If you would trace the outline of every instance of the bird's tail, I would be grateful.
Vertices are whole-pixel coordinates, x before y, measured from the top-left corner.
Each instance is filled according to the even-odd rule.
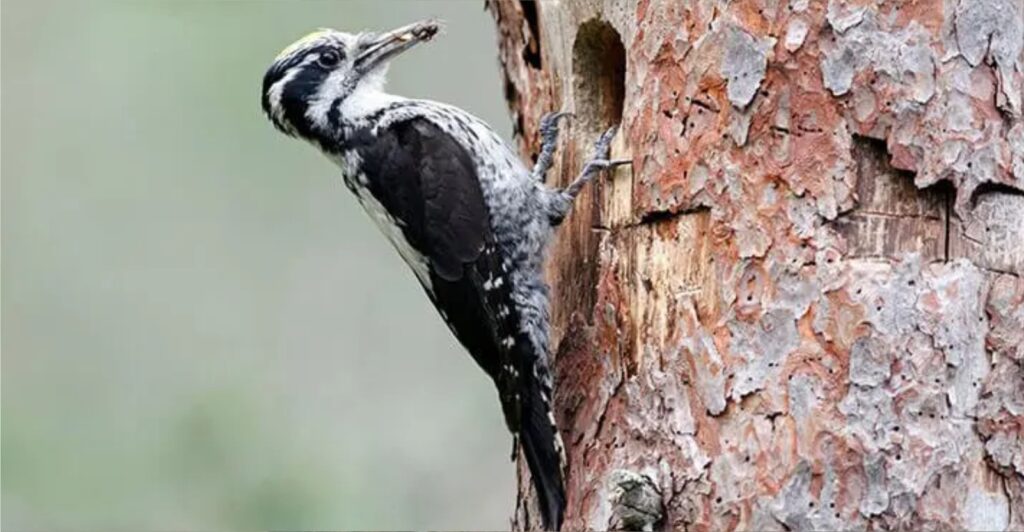
[[[554,422],[550,401],[550,393],[544,391],[544,388],[535,376],[531,380],[528,392],[523,404],[520,435],[526,459],[537,494],[545,530],[559,530],[562,523],[565,506],[565,495],[562,474],[562,442]]]

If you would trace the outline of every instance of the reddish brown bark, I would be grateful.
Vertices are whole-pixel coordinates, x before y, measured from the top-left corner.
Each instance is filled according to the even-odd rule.
[[[634,165],[586,191],[563,230],[551,256],[557,415],[569,453],[567,529],[1024,529],[1024,128],[1024,8],[1018,0],[787,1],[561,0],[533,4],[496,0],[488,4],[496,20],[509,104],[524,155],[536,152],[538,119],[547,110],[573,109],[580,117],[563,140],[552,180],[564,185],[576,172],[597,131],[619,121],[623,126],[613,156],[631,158]],[[516,527],[536,528],[525,467],[521,466]]]

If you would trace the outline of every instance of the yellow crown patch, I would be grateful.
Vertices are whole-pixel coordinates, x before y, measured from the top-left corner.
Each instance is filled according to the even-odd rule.
[[[286,47],[279,53],[275,59],[277,61],[289,56],[306,47],[310,44],[322,38],[332,31],[331,30],[322,28],[308,34]]]

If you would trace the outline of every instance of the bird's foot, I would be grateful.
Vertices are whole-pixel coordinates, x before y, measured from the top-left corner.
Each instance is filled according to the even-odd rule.
[[[555,143],[557,140],[559,132],[559,122],[564,118],[574,118],[574,113],[565,111],[546,113],[541,119],[539,129],[542,141],[542,146]]]
[[[594,159],[607,159],[609,155],[611,144],[618,131],[618,125],[609,128],[596,140],[594,147]]]
[[[540,152],[532,173],[533,178],[537,181],[543,181],[547,172],[553,163],[553,158],[555,150],[557,146],[560,129],[560,121],[564,118],[573,118],[574,114],[567,112],[551,112],[544,115],[541,119],[539,129],[541,140]]]
[[[596,175],[602,171],[633,163],[631,159],[610,159],[610,152],[611,144],[618,130],[618,126],[613,126],[604,132],[596,141],[592,158],[586,162],[580,175],[563,191],[570,199],[574,199],[585,185]]]
[[[564,220],[576,198],[586,184],[602,171],[613,169],[619,166],[631,164],[631,159],[610,159],[610,153],[611,145],[618,128],[612,127],[605,131],[596,141],[592,158],[585,163],[581,172],[570,185],[556,193],[550,205],[549,219],[552,226],[558,226]]]

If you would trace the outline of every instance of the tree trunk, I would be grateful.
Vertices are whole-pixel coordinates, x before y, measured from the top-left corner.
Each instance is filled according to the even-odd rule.
[[[588,188],[561,230],[550,261],[557,417],[568,450],[566,529],[1024,529],[1024,82],[1024,9],[1020,0],[789,0],[553,0],[536,4],[491,0],[488,5],[496,20],[507,95],[523,155],[536,153],[538,118],[548,110],[571,109],[578,117],[563,137],[551,182],[564,185],[576,174],[600,130],[622,123],[613,156],[631,158],[633,165]],[[520,464],[516,528],[539,528],[525,465]]]

